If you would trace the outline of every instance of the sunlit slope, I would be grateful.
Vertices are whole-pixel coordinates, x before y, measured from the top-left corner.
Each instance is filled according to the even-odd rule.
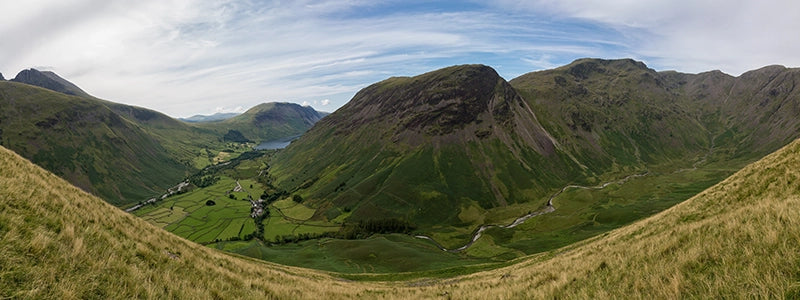
[[[451,296],[455,298],[677,298],[739,298],[743,297],[790,298],[800,296],[800,187],[800,142],[796,142],[745,168],[719,184],[684,202],[657,215],[579,244],[522,260],[513,266],[452,279],[383,283],[346,282],[319,272],[281,266],[234,257],[183,240],[125,213],[78,189],[5,149],[0,149],[0,235],[0,296],[26,298],[166,298],[171,297],[194,298],[435,298]]]
[[[643,298],[736,298],[753,297],[776,298],[798,298],[800,292],[800,209],[800,141],[796,141],[782,149],[746,167],[729,178],[688,200],[652,217],[574,246],[551,252],[509,268],[471,276],[462,279],[464,283],[454,285],[453,291],[454,297],[463,293],[471,297],[502,297],[525,298],[534,296],[548,298],[628,298],[634,295]]]
[[[182,163],[152,135],[136,123],[109,108],[104,101],[68,95],[25,84],[13,82],[0,82],[0,144],[16,152],[76,185],[117,205],[139,202],[159,193],[184,177],[188,167]]]
[[[245,112],[237,116],[221,121],[197,123],[193,125],[215,131],[220,137],[232,130],[236,131],[245,138],[255,142],[261,142],[293,136],[300,135],[310,128],[325,115],[315,110],[309,106],[303,106],[292,103],[288,103],[271,102],[257,105],[249,109]]]
[[[123,299],[138,298],[177,298],[192,299],[221,298],[309,298],[313,295],[328,296],[355,294],[350,285],[320,273],[270,264],[231,256],[181,239],[120,210],[70,185],[56,176],[43,170],[5,148],[0,148],[0,269],[0,298],[47,298],[60,299],[83,298]]]
[[[277,154],[269,169],[276,186],[301,195],[318,211],[314,218],[331,220],[352,210],[347,221],[396,218],[408,221],[423,229],[435,226],[457,226],[472,231],[478,221],[459,217],[463,210],[479,211],[516,204],[539,205],[542,196],[565,184],[569,178],[584,178],[593,172],[583,168],[566,153],[562,152],[513,88],[490,67],[481,65],[460,65],[441,69],[413,77],[394,77],[372,85],[358,92],[349,103],[323,119],[299,139]]]

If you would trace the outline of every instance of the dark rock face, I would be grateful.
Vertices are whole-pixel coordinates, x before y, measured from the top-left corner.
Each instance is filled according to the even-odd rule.
[[[402,134],[407,131],[415,132],[433,136],[451,134],[471,124],[480,124],[490,117],[501,123],[511,117],[512,104],[522,100],[514,90],[491,67],[480,65],[464,65],[446,68],[410,78],[392,78],[370,86],[357,93],[351,101],[329,119],[341,133],[346,133],[367,124],[396,124],[394,134]]]
[[[48,89],[55,91],[61,92],[66,94],[75,95],[75,93],[68,91],[64,85],[46,76],[41,72],[35,69],[28,69],[20,72],[12,81],[33,85]]]
[[[35,69],[28,69],[22,71],[13,79],[11,81],[19,82],[44,88],[69,95],[88,97],[89,95],[78,87],[70,82],[60,77],[56,74],[52,72],[41,72]]]
[[[2,74],[1,72],[0,74],[0,81],[5,80],[5,79]]]

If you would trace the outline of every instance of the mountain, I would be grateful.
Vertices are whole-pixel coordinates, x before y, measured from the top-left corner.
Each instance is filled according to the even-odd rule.
[[[277,155],[270,171],[275,178],[276,185],[300,194],[318,208],[316,218],[332,218],[351,210],[350,221],[378,218],[397,218],[428,226],[466,223],[458,216],[462,210],[474,209],[481,210],[538,200],[540,195],[572,178],[584,177],[594,174],[561,150],[561,146],[544,129],[523,98],[491,68],[483,65],[462,65],[443,69],[413,77],[392,78],[372,85],[358,92],[349,103],[319,122],[303,136]]]
[[[41,72],[32,68],[19,72],[12,81],[19,82],[41,87],[66,94],[84,97],[91,97],[90,95],[72,83],[49,71]]]
[[[200,169],[210,164],[210,160],[220,151],[228,148],[222,140],[222,135],[213,130],[196,126],[179,121],[164,114],[147,108],[121,104],[109,101],[101,100],[104,105],[124,118],[134,123],[143,131],[158,141],[174,159],[191,169]]]
[[[2,74],[1,72],[0,74],[0,81],[5,80],[5,79]]]
[[[161,193],[181,180],[187,175],[213,163],[221,151],[230,156],[231,147],[223,137],[232,127],[257,137],[281,137],[300,134],[323,115],[309,108],[286,104],[262,105],[251,110],[251,118],[243,118],[238,123],[197,126],[179,121],[159,112],[145,108],[121,104],[92,97],[73,84],[53,73],[31,69],[20,72],[14,80],[0,82],[0,143],[84,189],[99,196],[116,205],[126,205],[145,200]]]
[[[352,222],[374,219],[402,219],[441,240],[448,248],[463,245],[482,224],[510,224],[516,217],[551,206],[550,197],[571,186],[583,187],[604,186],[634,174],[648,174],[657,180],[701,167],[708,168],[676,182],[663,189],[659,183],[636,190],[624,204],[608,203],[608,198],[589,198],[553,215],[552,236],[545,240],[502,237],[498,231],[487,231],[497,245],[530,254],[597,234],[660,211],[718,182],[742,166],[756,160],[800,137],[800,95],[793,87],[799,80],[800,70],[771,66],[734,77],[717,71],[698,74],[658,72],[635,60],[581,59],[563,67],[526,74],[507,82],[488,66],[470,65],[450,67],[413,77],[390,78],[359,91],[349,103],[322,120],[275,157],[269,166],[274,185],[308,200],[304,202],[316,209],[315,220],[345,219]],[[590,212],[612,205],[622,205],[615,217],[599,218]],[[536,234],[548,234],[536,228]]]
[[[210,115],[196,115],[186,118],[180,118],[180,120],[187,122],[209,122],[226,120],[239,115],[239,113],[217,113]]]
[[[642,63],[628,59],[616,60],[582,59],[560,68],[525,74],[509,82],[527,100],[536,115],[541,116],[544,127],[571,153],[583,164],[601,174],[611,169],[634,168],[671,161],[681,160],[706,152],[710,146],[712,133],[702,121],[703,117],[693,106],[698,105],[684,100],[684,96],[669,87],[669,82],[658,73]]]
[[[119,205],[140,201],[157,194],[181,180],[189,169],[138,124],[112,110],[101,100],[68,95],[29,85],[10,81],[0,81],[0,144],[28,158],[85,190],[102,197],[111,203]]]
[[[672,71],[658,72],[648,68],[642,63],[627,59],[618,60],[580,59],[566,66],[550,70],[528,73],[510,81],[511,85],[524,96],[538,116],[552,116],[542,123],[557,139],[585,163],[602,169],[617,164],[651,164],[693,156],[712,147],[730,151],[730,157],[744,156],[755,159],[773,151],[796,138],[800,123],[796,117],[800,103],[800,94],[792,86],[799,81],[800,69],[789,69],[779,66],[770,66],[735,77],[716,71],[694,74],[685,74]]]
[[[225,135],[232,131],[237,135],[241,135],[247,140],[259,142],[268,141],[287,137],[300,135],[325,116],[325,114],[318,112],[310,107],[306,107],[291,103],[284,103],[273,102],[269,103],[263,103],[253,107],[241,114],[223,121],[207,123],[198,123],[197,126],[214,130],[220,135]]]
[[[800,227],[800,191],[796,184],[800,178],[800,140],[743,169],[719,184],[666,211],[598,237],[544,254],[525,257],[506,267],[453,278],[446,274],[419,274],[406,282],[343,280],[335,274],[278,265],[230,255],[191,243],[117,209],[67,183],[10,151],[0,147],[0,239],[0,296],[7,298],[314,298],[337,299],[368,297],[395,299],[452,297],[462,299],[511,298],[744,298],[755,295],[771,298],[795,298],[799,295],[800,241],[796,228]],[[377,280],[371,275],[365,275],[361,280]]]

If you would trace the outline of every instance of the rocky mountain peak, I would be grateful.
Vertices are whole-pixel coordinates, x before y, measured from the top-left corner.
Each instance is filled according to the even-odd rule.
[[[72,83],[64,79],[53,72],[49,71],[42,72],[32,68],[20,71],[12,81],[23,83],[36,86],[71,95],[86,97],[91,97],[90,95]]]
[[[469,124],[483,121],[480,116],[485,113],[503,113],[509,110],[501,108],[511,100],[520,98],[505,80],[500,77],[493,68],[482,65],[459,65],[438,70],[413,77],[394,77],[372,85],[358,92],[350,102],[341,108],[331,121],[339,123],[344,130],[370,123],[395,124],[396,133],[408,130],[431,135],[448,134]]]

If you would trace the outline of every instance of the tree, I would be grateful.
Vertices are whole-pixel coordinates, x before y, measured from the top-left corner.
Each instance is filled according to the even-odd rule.
[[[301,203],[303,200],[302,196],[298,195],[299,194],[294,194],[292,198],[293,201],[297,203]]]

